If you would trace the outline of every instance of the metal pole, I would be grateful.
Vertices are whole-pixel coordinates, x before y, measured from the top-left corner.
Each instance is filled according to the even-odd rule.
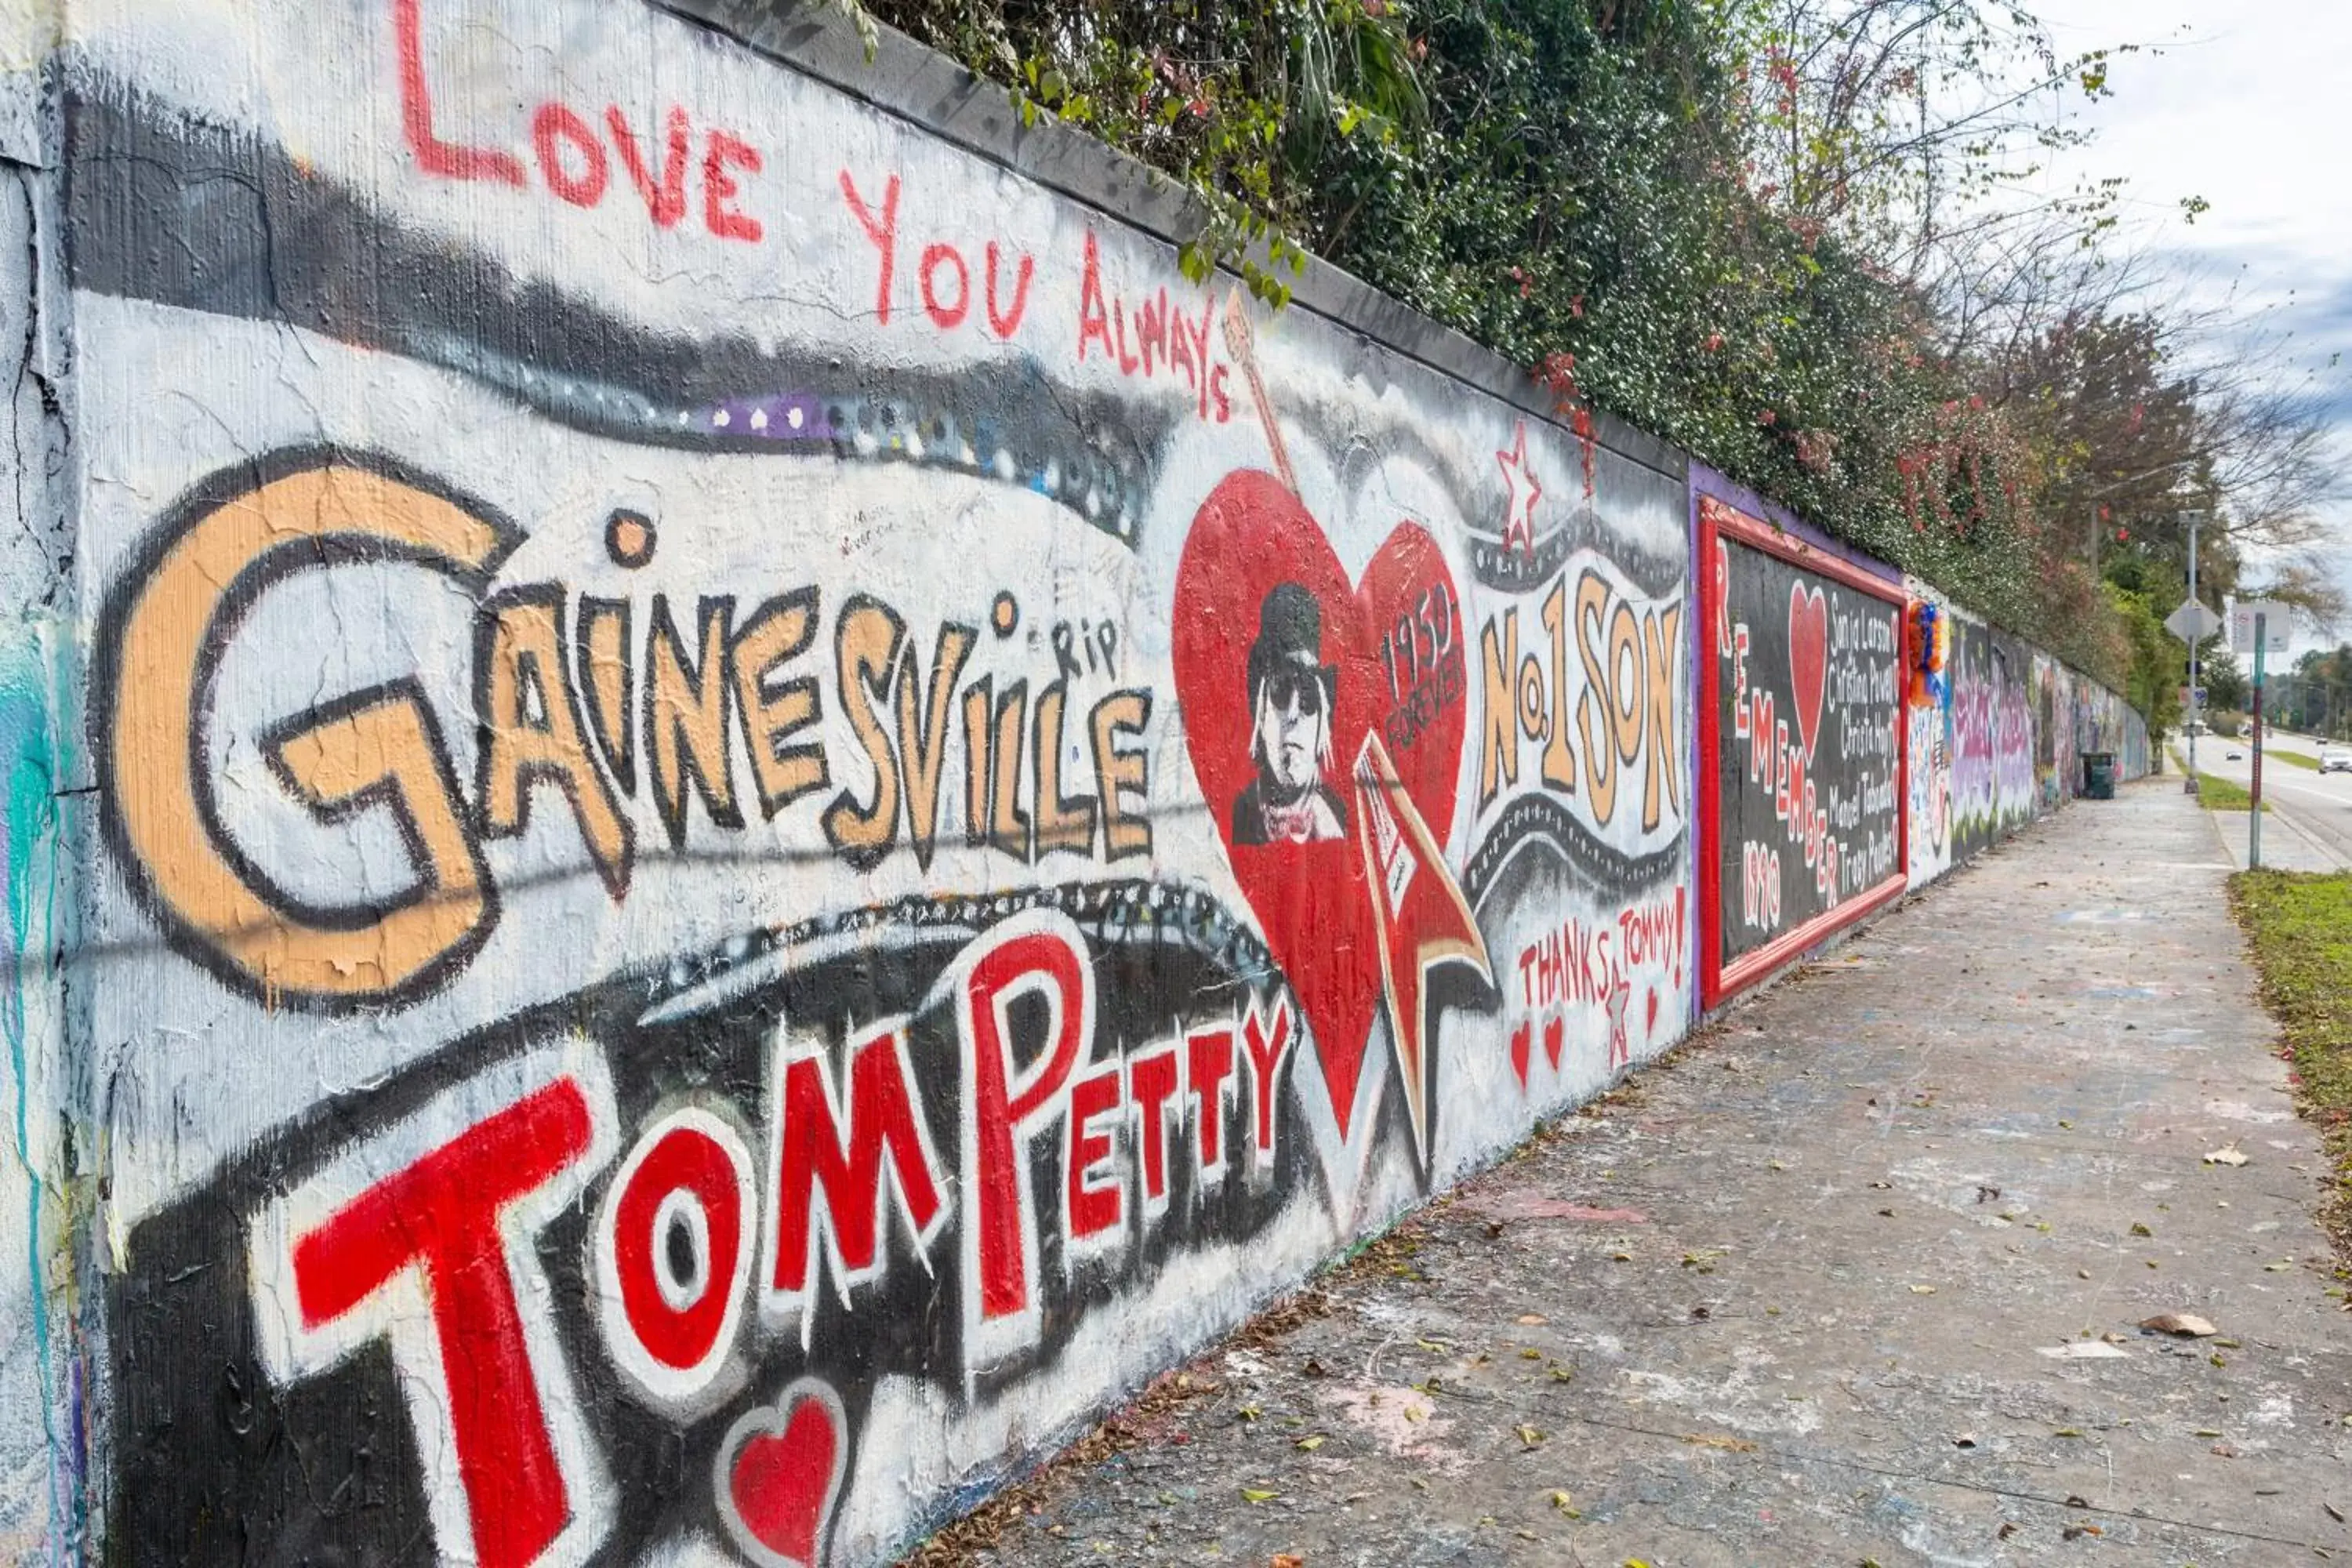
[[[2258,612],[2253,618],[2254,653],[2252,714],[2252,777],[2249,840],[2249,869],[2261,867],[2263,725],[2266,631],[2266,616]]]
[[[2192,637],[2189,642],[2189,777],[2185,784],[2186,790],[2193,795],[2197,788],[2196,772],[2199,705],[2198,689],[2200,667],[2198,640]],[[2200,515],[2192,511],[2189,517],[2188,584],[2190,603],[2197,603],[2198,552],[2198,527]]]

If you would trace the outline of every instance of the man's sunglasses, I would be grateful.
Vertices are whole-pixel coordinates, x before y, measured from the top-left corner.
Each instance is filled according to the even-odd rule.
[[[1279,669],[1270,674],[1265,680],[1266,699],[1277,711],[1295,706],[1301,714],[1311,717],[1322,712],[1326,694],[1320,675],[1311,671]]]

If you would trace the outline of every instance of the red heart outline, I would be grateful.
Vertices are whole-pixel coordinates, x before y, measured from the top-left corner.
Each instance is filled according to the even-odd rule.
[[[847,1419],[837,1394],[823,1381],[804,1377],[788,1387],[773,1405],[753,1407],[736,1420],[719,1447],[713,1477],[720,1515],[738,1547],[761,1568],[814,1568],[822,1562],[847,1460]]]
[[[1788,632],[1794,713],[1809,763],[1814,758],[1825,694],[1828,634],[1827,608],[1823,590],[1799,582],[1791,584],[1788,616]]]
[[[1399,521],[1367,566],[1360,584],[1351,582],[1318,521],[1272,475],[1244,470],[1229,475],[1202,505],[1187,537],[1177,575],[1172,661],[1188,752],[1237,881],[1263,926],[1270,950],[1306,1014],[1342,1140],[1349,1138],[1371,1018],[1382,999],[1381,962],[1348,770],[1370,731],[1384,724],[1396,704],[1381,639],[1441,592],[1451,643],[1436,665],[1467,658],[1459,591],[1435,539],[1416,521]],[[1296,583],[1313,595],[1322,612],[1321,661],[1338,668],[1328,784],[1350,803],[1348,837],[1336,840],[1261,846],[1234,843],[1233,805],[1255,777],[1247,660],[1265,595],[1282,583]],[[1467,710],[1466,674],[1454,700],[1440,707],[1402,748],[1384,734],[1399,780],[1440,846],[1452,826]]]

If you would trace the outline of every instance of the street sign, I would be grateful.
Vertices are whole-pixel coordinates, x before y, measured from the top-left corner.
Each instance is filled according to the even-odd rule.
[[[2185,601],[2163,623],[2166,628],[2181,640],[2193,646],[2210,638],[2222,628],[2222,620],[2213,611],[2193,598]]]
[[[2256,601],[2240,600],[2231,607],[2231,641],[2235,649],[2242,653],[2252,651],[2255,637],[2254,625],[2257,615],[2264,617],[2265,652],[2283,655],[2288,651],[2292,637],[2294,611],[2291,606],[2277,601]]]

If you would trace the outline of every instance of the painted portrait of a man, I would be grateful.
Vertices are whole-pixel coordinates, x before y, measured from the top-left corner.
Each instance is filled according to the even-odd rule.
[[[1337,697],[1337,667],[1322,660],[1322,611],[1313,594],[1296,583],[1282,583],[1267,593],[1262,604],[1258,631],[1248,654],[1247,675],[1254,778],[1233,803],[1230,837],[1233,844],[1260,846],[1345,839],[1349,830],[1345,800],[1325,782],[1332,764],[1333,709]]]

